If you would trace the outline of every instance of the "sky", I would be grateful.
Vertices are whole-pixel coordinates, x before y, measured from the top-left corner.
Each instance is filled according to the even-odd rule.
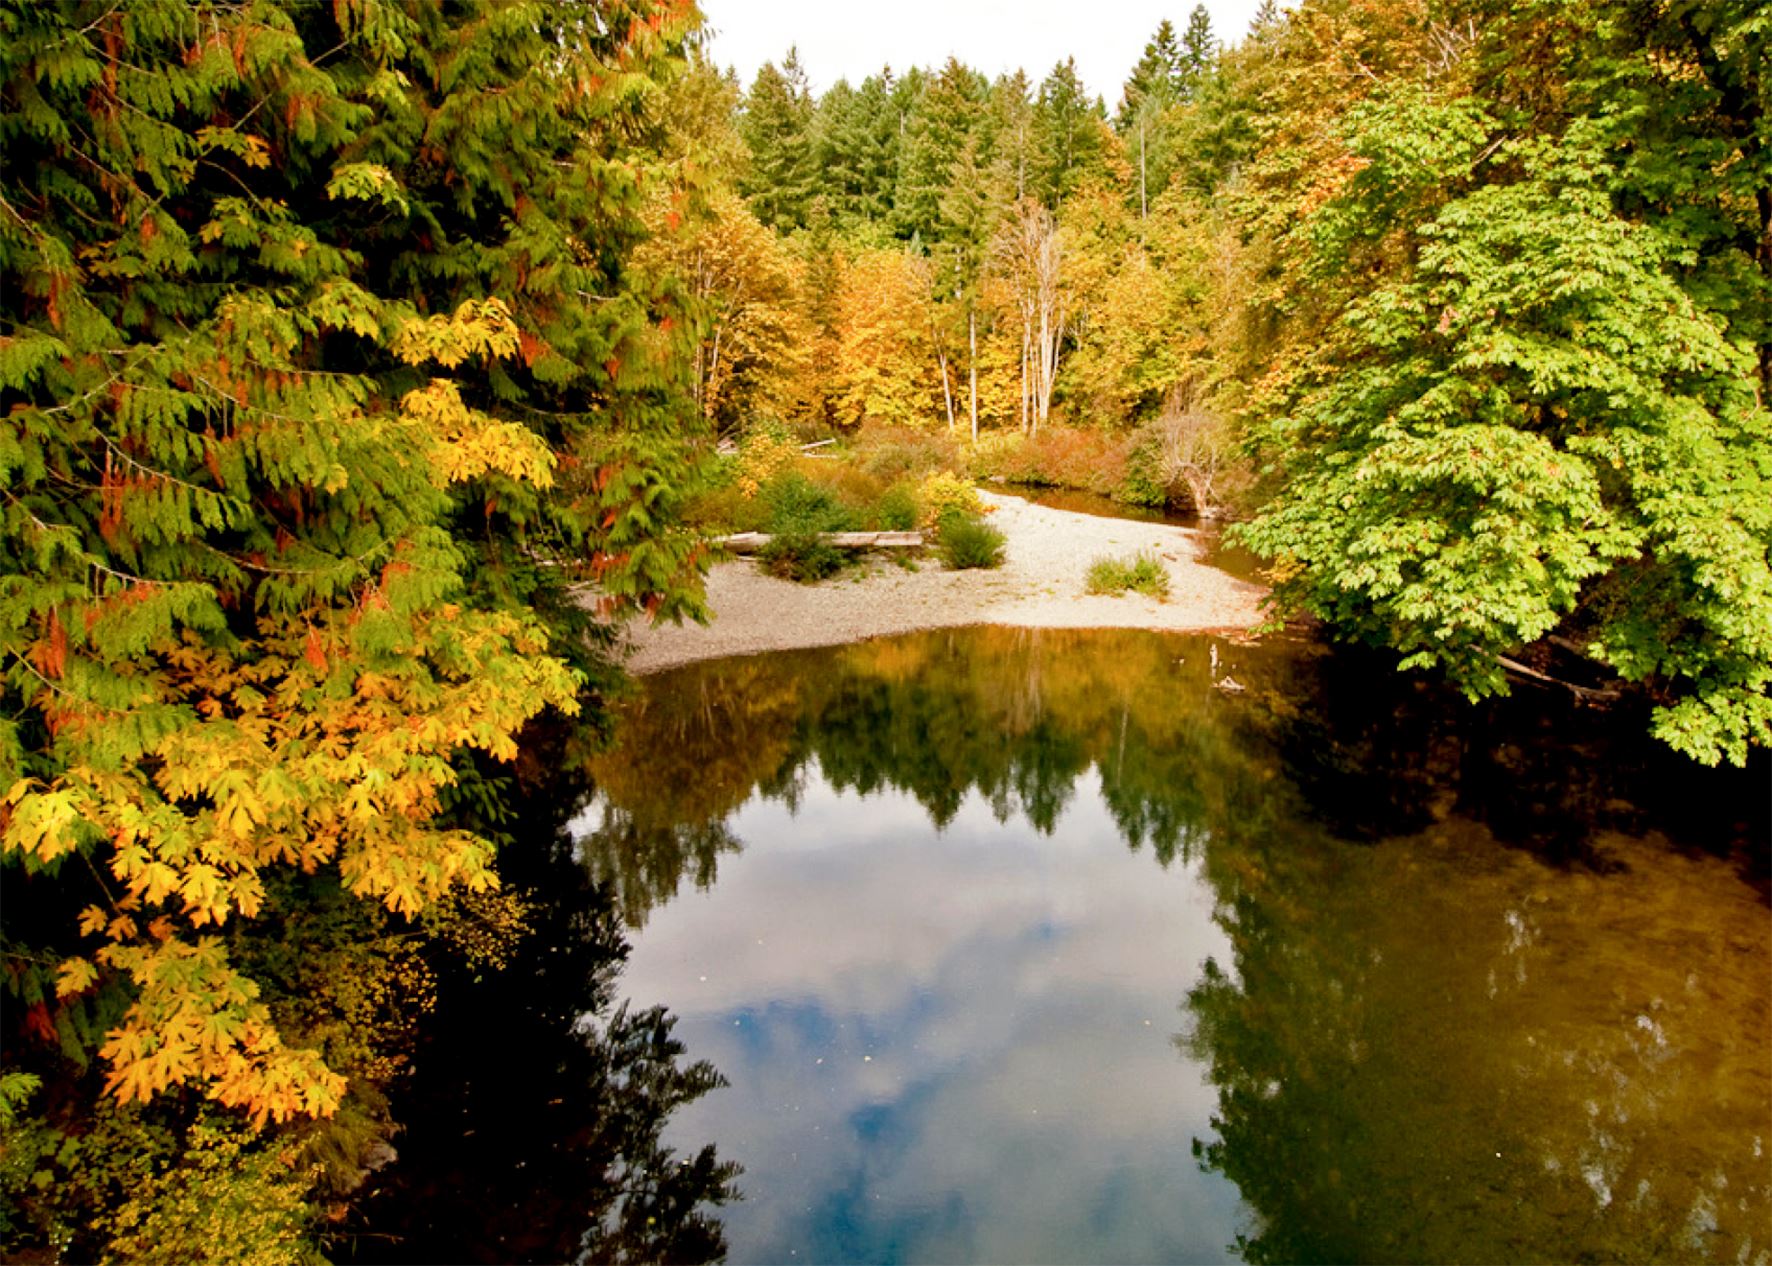
[[[790,45],[796,45],[815,92],[822,93],[841,77],[854,84],[888,64],[897,72],[910,65],[940,66],[950,54],[991,76],[1022,67],[1035,86],[1056,63],[1071,55],[1085,84],[1112,108],[1118,101],[1122,85],[1159,23],[1166,17],[1182,32],[1196,0],[702,0],[702,8],[715,35],[711,53],[718,66],[735,68],[747,86],[764,61],[781,61]],[[1233,44],[1245,32],[1260,0],[1205,0],[1218,39]]]

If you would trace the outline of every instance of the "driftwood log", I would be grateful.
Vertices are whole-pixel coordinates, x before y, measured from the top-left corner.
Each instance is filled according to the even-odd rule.
[[[821,541],[836,548],[863,549],[919,548],[925,544],[923,534],[918,531],[881,531],[877,532],[838,532],[820,534]],[[748,554],[758,552],[769,544],[773,538],[769,533],[747,532],[717,538],[715,543],[737,554]]]

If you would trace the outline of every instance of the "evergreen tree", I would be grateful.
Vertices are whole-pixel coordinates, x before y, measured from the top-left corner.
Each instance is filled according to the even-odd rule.
[[[840,79],[817,101],[812,122],[812,164],[817,195],[825,201],[827,213],[833,209],[842,215],[857,201],[860,182],[859,168],[865,160],[855,147],[853,124],[856,93],[845,79]]]
[[[1102,123],[1106,113],[1099,102],[1091,102],[1081,84],[1073,58],[1058,64],[1042,83],[1036,108],[1036,127],[1038,158],[1035,192],[1050,207],[1055,208],[1089,177],[1102,173],[1107,155]]]
[[[1183,55],[1171,21],[1163,19],[1125,85],[1115,124],[1122,134],[1129,134],[1145,109],[1147,101],[1153,101],[1159,114],[1178,99]]]
[[[16,1005],[5,1009],[8,1070],[67,1074],[41,1127],[73,1137],[91,1128],[89,1087],[162,1111],[107,1136],[107,1165],[128,1176],[210,1129],[336,1116],[333,1132],[292,1136],[342,1190],[386,1113],[375,1080],[390,1053],[384,1020],[346,1008],[390,983],[417,936],[387,929],[423,911],[444,927],[465,893],[493,903],[492,844],[446,817],[474,753],[509,760],[517,728],[545,707],[577,707],[566,585],[599,578],[604,609],[684,610],[693,603],[693,548],[668,528],[688,472],[683,341],[694,316],[628,274],[649,196],[678,177],[661,161],[651,85],[672,72],[692,14],[673,4],[632,3],[619,23],[599,3],[337,4],[91,3],[1,6],[0,408],[0,645],[6,650],[0,728],[0,844],[11,874],[5,938]],[[75,1216],[77,1253],[104,1251],[91,1208]]]
[[[941,239],[943,222],[941,202],[948,188],[954,163],[959,159],[979,118],[986,86],[979,75],[951,56],[939,74],[929,81],[908,121],[902,146],[894,211],[897,230],[901,238],[919,237],[926,242]]]
[[[1198,4],[1192,11],[1176,64],[1176,85],[1178,98],[1191,100],[1210,73],[1217,57],[1217,42],[1212,33],[1210,15],[1203,4]]]
[[[814,198],[808,213],[808,229],[796,239],[802,258],[800,293],[803,297],[805,324],[811,338],[802,406],[809,418],[826,427],[836,424],[837,371],[840,307],[843,278],[842,262],[832,218],[825,197]]]
[[[1011,74],[1002,76],[993,84],[988,105],[988,117],[993,143],[990,150],[995,196],[1001,205],[1010,205],[1028,195],[1036,174],[1038,162],[1036,116],[1026,73],[1018,70]]]
[[[827,198],[831,212],[845,227],[882,222],[890,212],[896,169],[897,124],[890,108],[891,78],[889,70],[882,76],[869,76],[857,90],[840,80],[819,102],[815,121],[817,173],[820,187]]]
[[[871,222],[884,224],[890,219],[897,183],[901,140],[899,115],[894,103],[898,85],[888,66],[879,74],[865,78],[857,96],[856,121],[864,131],[866,160],[861,166],[860,205],[865,218]]]
[[[759,220],[767,226],[785,230],[802,226],[816,183],[812,130],[813,106],[796,50],[790,49],[779,70],[772,62],[762,65],[745,101],[740,131],[750,152],[750,166],[739,186]]]

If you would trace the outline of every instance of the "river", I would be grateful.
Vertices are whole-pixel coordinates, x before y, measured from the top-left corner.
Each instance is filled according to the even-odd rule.
[[[642,681],[619,707],[612,747],[555,735],[529,753],[527,882],[545,898],[528,959],[441,1017],[407,1104],[416,1123],[370,1199],[361,1260],[702,1259],[724,1250],[734,1262],[1049,1261],[1772,1261],[1772,912],[1768,905],[1766,770],[1702,771],[1650,744],[1630,711],[1581,709],[1548,689],[1476,707],[1366,656],[1280,638],[1257,646],[1152,633],[978,628],[690,666]]]

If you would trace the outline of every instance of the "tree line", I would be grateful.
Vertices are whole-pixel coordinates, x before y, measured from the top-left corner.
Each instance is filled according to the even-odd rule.
[[[697,401],[717,429],[773,415],[810,427],[944,429],[990,454],[1035,443],[1050,424],[1124,435],[1186,502],[1230,496],[1252,517],[1233,531],[1271,562],[1278,612],[1320,616],[1335,633],[1396,647],[1406,667],[1444,670],[1474,698],[1507,689],[1510,672],[1606,698],[1620,681],[1651,702],[1656,734],[1700,761],[1740,763],[1772,737],[1772,421],[1772,143],[1764,14],[1746,0],[1630,5],[1493,0],[1315,0],[1284,12],[1265,5],[1242,41],[1222,49],[1200,9],[1179,39],[1167,23],[1155,33],[1111,113],[1062,62],[1035,89],[1024,73],[989,79],[957,61],[812,93],[796,56],[761,70],[747,92],[700,58],[696,136],[718,138],[725,203],[676,257],[699,276],[718,356],[703,359]]]

